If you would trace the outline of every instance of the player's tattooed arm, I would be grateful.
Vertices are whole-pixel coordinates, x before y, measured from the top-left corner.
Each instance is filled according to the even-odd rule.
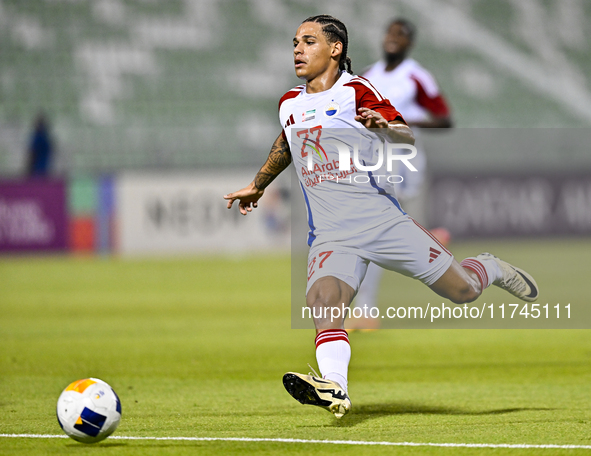
[[[246,215],[258,206],[258,200],[263,196],[265,189],[291,162],[291,155],[287,141],[280,135],[275,141],[271,149],[271,151],[265,163],[256,176],[253,182],[243,189],[223,196],[227,201],[227,208],[231,210],[234,201],[239,200],[238,208],[241,214]]]
[[[280,134],[273,144],[267,160],[257,174],[254,180],[255,187],[260,190],[264,190],[291,162],[291,154],[288,143],[283,137],[284,136]]]

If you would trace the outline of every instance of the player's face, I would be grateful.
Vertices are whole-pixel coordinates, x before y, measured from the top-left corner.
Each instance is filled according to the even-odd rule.
[[[329,44],[323,32],[321,24],[310,22],[306,22],[299,27],[293,40],[294,48],[294,64],[297,77],[309,81],[326,72],[330,67],[334,56],[340,54],[339,48],[340,42]]]
[[[384,38],[383,48],[386,55],[390,55],[394,56],[401,55],[405,55],[413,44],[409,37],[406,27],[397,23],[393,23],[388,29]]]

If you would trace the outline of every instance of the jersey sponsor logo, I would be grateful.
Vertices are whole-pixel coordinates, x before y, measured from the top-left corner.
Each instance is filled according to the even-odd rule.
[[[323,161],[322,154],[321,156],[320,151],[328,161],[328,157],[324,149],[320,144],[320,138],[322,129],[321,125],[312,128],[298,131],[296,133],[299,138],[303,137],[303,141],[301,149],[301,157],[304,158],[308,157],[309,152],[304,148],[309,147],[319,156],[321,161]]]
[[[324,108],[324,112],[327,117],[332,117],[338,115],[338,114],[340,110],[340,105],[333,100]]]
[[[430,253],[429,257],[430,255],[429,263],[431,263],[437,259],[442,252],[438,250],[431,247],[430,247],[429,251]]]
[[[316,110],[314,109],[306,111],[303,113],[302,114],[302,122],[304,122],[315,119],[315,116]]]

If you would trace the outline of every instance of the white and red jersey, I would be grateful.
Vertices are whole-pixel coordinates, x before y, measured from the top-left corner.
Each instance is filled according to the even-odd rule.
[[[386,62],[382,60],[375,63],[364,74],[386,98],[390,100],[409,123],[425,121],[431,116],[440,117],[449,115],[449,107],[432,75],[417,62],[413,59],[407,58],[391,71],[386,71]],[[397,193],[404,202],[418,196],[425,180],[427,158],[421,146],[420,135],[415,131],[417,154],[413,162],[419,172],[410,172],[403,166],[399,166],[396,173],[404,178],[402,183],[395,185]]]
[[[429,72],[413,59],[407,58],[400,63],[393,71],[386,71],[386,62],[382,60],[377,62],[363,74],[397,109],[409,123],[428,120],[429,115],[440,117],[449,115],[449,108],[445,99],[441,94],[434,78]]]
[[[378,111],[387,121],[404,120],[399,112],[379,92],[367,79],[343,72],[337,82],[328,90],[318,93],[308,94],[304,85],[298,86],[286,93],[279,102],[279,116],[284,136],[290,147],[293,161],[307,207],[310,230],[308,244],[332,241],[346,241],[351,235],[386,222],[404,214],[395,197],[385,189],[387,176],[358,169],[351,161],[348,173],[339,169],[339,155],[337,147],[326,142],[337,141],[344,144],[352,151],[355,143],[360,146],[359,157],[368,166],[376,163],[376,142],[382,140],[354,119],[360,107],[365,107]],[[312,154],[314,166],[312,171],[308,169],[308,154]]]

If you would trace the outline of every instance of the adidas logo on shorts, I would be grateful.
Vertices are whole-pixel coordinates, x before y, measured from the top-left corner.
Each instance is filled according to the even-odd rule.
[[[437,259],[442,252],[431,247],[429,250],[430,253],[429,257],[430,255],[429,263],[431,263]]]

